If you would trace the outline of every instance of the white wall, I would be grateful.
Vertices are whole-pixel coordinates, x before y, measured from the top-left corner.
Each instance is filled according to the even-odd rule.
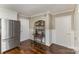
[[[20,41],[23,41],[29,39],[29,19],[25,18],[19,18],[21,26],[20,29],[21,27],[20,39]]]
[[[79,53],[79,9],[79,5],[77,5],[75,11],[74,17],[75,29],[74,28],[75,32],[75,39],[74,41],[75,45],[74,44],[76,51],[78,51],[77,53]]]
[[[46,33],[45,31],[46,35],[45,33],[46,37],[46,45],[49,46],[52,44],[52,15],[48,12],[46,15],[46,27],[45,25],[46,29],[45,27]]]
[[[52,43],[56,43],[56,30],[52,30]]]
[[[12,20],[17,20],[17,12],[9,9],[4,8],[0,8],[0,18]]]

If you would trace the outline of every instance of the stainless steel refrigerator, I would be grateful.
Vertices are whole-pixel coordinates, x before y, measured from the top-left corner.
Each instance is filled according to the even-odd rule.
[[[1,42],[1,52],[4,52],[13,48],[18,47],[19,47],[20,43],[20,21],[8,20],[4,20],[0,21],[2,22],[2,29]]]

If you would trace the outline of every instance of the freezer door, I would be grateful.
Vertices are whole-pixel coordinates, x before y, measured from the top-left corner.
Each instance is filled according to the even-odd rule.
[[[20,44],[20,22],[18,21],[14,21],[13,24],[13,31],[14,43],[15,46],[19,46]]]
[[[11,38],[9,40],[9,47],[10,49],[16,47],[20,45],[20,23],[21,22],[17,21],[10,20],[10,30],[9,28],[10,32],[10,36]]]
[[[1,19],[1,52],[8,50],[9,46],[8,48],[9,44],[8,46],[9,33],[10,32],[9,29],[9,21],[5,19]]]

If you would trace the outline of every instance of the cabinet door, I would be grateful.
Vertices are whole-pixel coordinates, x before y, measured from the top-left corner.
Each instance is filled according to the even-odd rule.
[[[9,30],[11,31],[12,36],[10,40],[9,39],[9,44],[10,48],[13,48],[20,45],[20,25],[19,21],[15,21],[11,20],[10,23],[11,21],[10,26],[10,28],[13,28]]]
[[[9,21],[5,19],[2,19],[1,24],[1,30],[2,28],[1,33],[1,52],[8,50],[9,46],[8,44],[9,42],[8,43],[9,33]]]
[[[2,35],[1,33],[1,39],[4,39],[9,38],[9,21],[5,19],[2,19],[1,23],[2,27],[1,26],[2,32],[1,30]]]
[[[20,22],[19,21],[15,21],[13,25],[14,30],[13,31],[14,35],[13,33],[14,36],[15,46],[18,46],[20,43]]]

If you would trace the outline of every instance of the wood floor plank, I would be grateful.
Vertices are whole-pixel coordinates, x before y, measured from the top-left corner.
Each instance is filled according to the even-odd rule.
[[[49,47],[45,45],[37,43],[38,45],[38,46],[32,43],[35,41],[31,40],[25,40],[27,41],[23,41],[20,46],[19,48],[15,48],[8,51],[4,52],[4,54],[74,54],[76,52],[72,49],[70,49],[59,45],[53,44]],[[39,48],[40,47],[42,48]]]

